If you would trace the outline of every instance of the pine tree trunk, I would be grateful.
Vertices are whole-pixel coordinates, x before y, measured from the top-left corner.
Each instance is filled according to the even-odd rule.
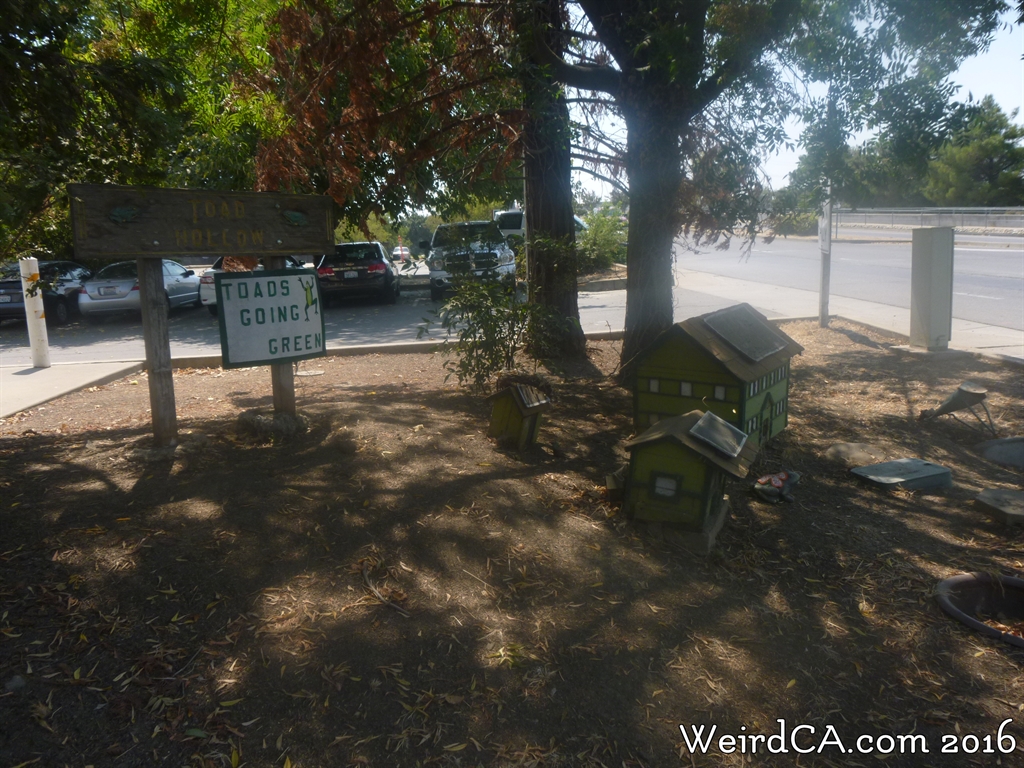
[[[575,250],[575,229],[571,175],[569,113],[561,87],[539,66],[533,66],[524,80],[524,96],[527,118],[523,133],[528,266],[531,301],[549,308],[565,321],[554,332],[552,340],[562,355],[585,356],[585,340],[579,318]],[[560,8],[559,0],[538,0],[531,5],[534,23],[531,31],[548,30],[546,43],[553,51],[559,48]]]

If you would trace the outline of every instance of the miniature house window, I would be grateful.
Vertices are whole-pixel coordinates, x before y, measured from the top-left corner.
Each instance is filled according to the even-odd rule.
[[[755,432],[758,429],[759,417],[755,416],[749,420],[747,424],[747,430],[748,434]]]
[[[719,385],[714,386],[714,399],[719,400],[725,400],[726,396],[726,390],[725,386]]]
[[[756,395],[758,391],[758,386],[757,382],[751,382],[749,385],[749,397]]]
[[[650,493],[654,497],[660,500],[669,501],[676,500],[680,495],[682,484],[682,477],[677,475],[671,475],[658,473],[654,473],[651,477]]]
[[[774,415],[778,416],[782,414],[785,410],[785,400],[782,400],[776,404],[774,408]]]
[[[685,397],[692,397],[693,391],[692,383],[683,381],[679,385],[679,392],[680,396]]]
[[[649,380],[648,387],[648,391],[652,393],[659,393],[659,380],[653,378]]]

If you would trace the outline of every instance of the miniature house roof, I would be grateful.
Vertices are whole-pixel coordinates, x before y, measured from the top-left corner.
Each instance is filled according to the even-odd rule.
[[[525,384],[517,383],[487,398],[492,401],[507,394],[511,395],[521,415],[526,416],[545,410],[550,406],[550,401],[544,393],[533,387]]]
[[[664,334],[683,333],[708,352],[741,381],[754,381],[774,370],[794,355],[802,352],[803,348],[794,340],[769,322],[767,318],[748,304],[744,303],[721,310],[690,318],[672,326]]]
[[[729,456],[734,444],[723,444],[722,448],[715,447],[724,435],[728,434],[724,428],[735,429],[713,414],[695,410],[683,415],[666,418],[659,421],[637,437],[625,444],[626,448],[631,451],[643,446],[666,440],[675,442],[697,453],[723,470],[740,479],[745,477],[757,455],[757,447],[743,440],[736,456]]]

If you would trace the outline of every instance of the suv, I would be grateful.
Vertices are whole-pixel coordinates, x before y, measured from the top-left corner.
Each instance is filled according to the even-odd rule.
[[[515,255],[495,221],[473,221],[438,225],[431,240],[420,243],[421,247],[428,252],[429,283],[431,299],[436,301],[442,299],[445,291],[452,287],[452,276],[514,276],[516,271]]]

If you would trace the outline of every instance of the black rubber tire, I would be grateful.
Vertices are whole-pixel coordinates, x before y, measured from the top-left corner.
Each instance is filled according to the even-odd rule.
[[[382,298],[383,302],[387,304],[394,304],[397,302],[398,294],[398,290],[396,284],[386,285]]]
[[[62,326],[67,324],[70,319],[70,308],[67,302],[63,298],[59,298],[54,301],[51,312],[47,315],[52,319],[53,324],[57,326]]]
[[[206,305],[210,315],[214,317],[218,316],[218,304],[212,304],[210,305]]]
[[[444,289],[438,288],[431,286],[430,291],[430,297],[432,301],[439,301],[443,300],[444,296]]]
[[[169,316],[171,311],[171,304],[169,296],[165,291],[165,299],[164,306],[166,314]]]

